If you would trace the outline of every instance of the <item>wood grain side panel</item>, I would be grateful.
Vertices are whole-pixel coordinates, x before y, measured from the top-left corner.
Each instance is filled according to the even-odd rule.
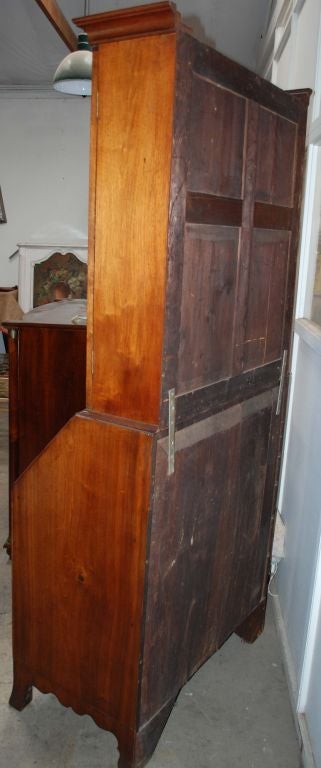
[[[123,429],[101,421],[76,416],[56,437],[42,454],[17,481],[14,492],[13,515],[13,552],[14,654],[16,666],[26,670],[33,684],[46,680],[46,689],[58,693],[64,691],[64,704],[82,712],[100,712],[134,730],[137,691],[146,550],[146,534],[149,504],[152,437],[145,433]]]
[[[229,376],[231,372],[233,349],[233,322],[237,269],[239,232],[238,228],[193,225],[189,223],[185,230],[185,247],[179,352],[177,382],[177,390],[179,394]]]
[[[212,82],[205,80],[194,75],[191,105],[190,128],[189,161],[187,182],[189,190],[235,198],[240,198],[242,194],[243,151],[245,116],[245,100],[237,95],[219,87]]]
[[[94,50],[93,55],[92,78],[91,114],[90,125],[90,162],[89,185],[88,237],[88,259],[87,282],[87,344],[86,367],[86,404],[90,407],[92,403],[92,388],[93,354],[94,314],[94,287],[95,265],[95,240],[96,184],[97,158],[97,110],[98,88],[98,61],[97,54]]]
[[[93,353],[94,366],[91,408],[97,410],[156,424],[159,416],[164,315],[164,294],[166,273],[168,217],[175,66],[175,34],[101,45],[98,54],[99,113],[97,143],[96,210]]]
[[[262,523],[264,493],[268,470],[268,454],[273,396],[270,391],[176,433],[175,475],[167,478],[167,440],[161,440],[158,445],[156,466],[155,501],[152,523],[143,674],[141,721],[148,720],[152,713],[173,696],[200,665],[254,609],[261,599],[266,567],[266,552],[269,539],[269,526]]]

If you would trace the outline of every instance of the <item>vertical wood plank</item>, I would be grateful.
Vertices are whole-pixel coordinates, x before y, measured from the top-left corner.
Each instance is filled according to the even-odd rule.
[[[97,147],[94,306],[92,350],[94,354],[93,386],[90,404],[96,410],[156,424],[159,418],[167,246],[168,215],[176,48],[174,34],[125,41],[101,45],[98,55],[99,116],[97,134]]]
[[[92,408],[92,383],[93,361],[93,336],[94,314],[94,285],[95,263],[95,235],[96,223],[95,219],[96,199],[96,184],[97,150],[98,108],[98,60],[97,51],[93,51],[92,87],[91,114],[90,137],[90,163],[89,186],[89,209],[88,232],[88,260],[87,283],[87,333],[86,376],[86,404]]]
[[[243,368],[243,359],[244,341],[247,307],[249,286],[248,279],[251,257],[251,247],[254,212],[254,193],[256,178],[257,138],[259,111],[258,105],[249,101],[247,105],[247,126],[244,152],[243,191],[243,207],[242,230],[240,241],[238,272],[237,298],[234,316],[234,374],[241,372]]]

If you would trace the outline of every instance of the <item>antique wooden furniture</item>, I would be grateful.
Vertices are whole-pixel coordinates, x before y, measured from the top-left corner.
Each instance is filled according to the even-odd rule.
[[[33,685],[45,692],[54,692],[65,705],[92,716],[101,727],[112,730],[118,738],[121,768],[144,766],[153,751],[181,686],[234,630],[251,642],[263,629],[287,378],[286,352],[290,342],[307,101],[308,94],[287,94],[198,42],[184,28],[173,6],[167,2],[87,17],[80,21],[95,48],[92,107],[90,247],[86,409],[69,421],[15,483],[13,506],[14,677],[11,704],[20,710],[30,701]]]
[[[71,319],[79,310],[82,302],[58,302],[27,314],[23,320],[5,324],[8,330],[9,350],[9,496],[11,500],[13,485],[15,481],[69,419],[85,406],[86,332],[86,325],[72,324]],[[10,555],[10,523],[9,526],[9,539],[5,545]]]
[[[2,333],[6,353],[8,350],[8,343],[7,334],[2,325],[5,319],[16,320],[21,319],[23,313],[18,303],[18,286],[14,286],[10,287],[0,287],[0,329]]]
[[[82,238],[74,238],[70,240],[66,235],[61,241],[35,240],[18,244],[18,249],[11,258],[18,257],[19,303],[24,312],[29,312],[32,308],[55,300],[55,288],[58,283],[64,283],[64,297],[77,298],[86,298],[88,248],[88,241]]]

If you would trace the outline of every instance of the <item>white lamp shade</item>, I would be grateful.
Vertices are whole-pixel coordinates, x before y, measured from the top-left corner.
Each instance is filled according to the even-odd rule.
[[[66,56],[59,65],[54,76],[53,87],[60,92],[84,96],[91,95],[92,61],[92,52],[89,50],[77,50]]]

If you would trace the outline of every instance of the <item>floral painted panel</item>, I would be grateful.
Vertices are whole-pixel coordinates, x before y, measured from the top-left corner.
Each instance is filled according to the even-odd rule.
[[[34,307],[46,304],[55,301],[68,298],[74,299],[78,298],[85,299],[87,295],[87,264],[82,262],[72,253],[65,253],[55,252],[47,260],[34,265],[34,284],[33,305]]]

